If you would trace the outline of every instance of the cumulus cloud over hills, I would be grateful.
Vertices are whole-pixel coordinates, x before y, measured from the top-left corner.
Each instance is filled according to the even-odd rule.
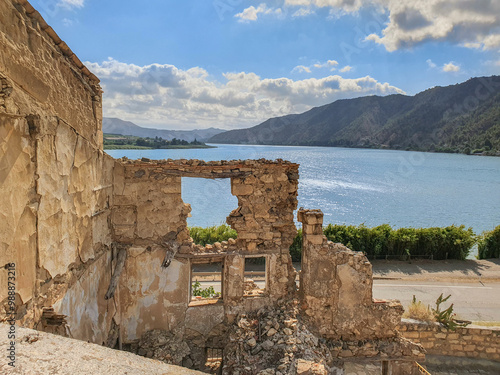
[[[205,70],[199,67],[183,70],[171,65],[154,64],[142,66],[120,62],[111,58],[101,63],[85,63],[100,78],[104,91],[104,108],[106,116],[123,118],[142,124],[165,124],[172,128],[195,128],[215,126],[221,128],[246,127],[260,122],[270,117],[302,112],[314,106],[322,105],[340,99],[372,94],[385,95],[396,93],[403,93],[402,89],[378,81],[369,76],[347,79],[337,75],[330,75],[326,77],[295,80],[288,78],[263,78],[254,73],[226,73],[215,79]]]

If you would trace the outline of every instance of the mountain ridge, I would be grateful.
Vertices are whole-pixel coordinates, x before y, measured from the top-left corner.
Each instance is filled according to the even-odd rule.
[[[170,140],[174,138],[185,140],[189,142],[196,140],[204,142],[213,136],[222,132],[225,132],[225,130],[214,128],[189,130],[172,130],[148,128],[141,127],[132,122],[122,120],[118,118],[109,118],[105,117],[103,120],[103,133],[126,135],[135,136],[146,138],[147,137],[151,138],[160,137],[166,140]]]
[[[500,76],[472,78],[462,83],[448,86],[437,86],[423,91],[413,96],[394,94],[382,97],[373,95],[351,99],[341,99],[329,104],[313,108],[303,113],[271,118],[251,128],[232,130],[212,136],[208,141],[214,143],[325,146],[381,148],[449,152],[500,154]]]

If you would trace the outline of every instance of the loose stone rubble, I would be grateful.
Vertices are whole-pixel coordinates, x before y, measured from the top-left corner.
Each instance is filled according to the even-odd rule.
[[[294,301],[290,301],[271,308],[264,308],[252,313],[244,313],[239,316],[229,335],[229,342],[224,351],[224,360],[223,373],[230,374],[255,374],[264,375],[307,374],[314,366],[314,374],[342,374],[342,362],[333,357],[324,339],[320,339],[309,331],[307,327],[300,319],[298,303]]]
[[[289,250],[297,231],[294,221],[298,191],[299,165],[283,160],[241,160],[206,162],[199,160],[115,160],[102,151],[102,92],[98,81],[26,0],[0,1],[0,198],[0,265],[15,263],[17,275],[15,295],[8,296],[7,269],[0,269],[0,322],[9,319],[9,298],[15,302],[16,322],[22,326],[44,330],[103,345],[133,351],[142,355],[204,371],[247,374],[339,374],[345,361],[386,362],[395,369],[423,358],[423,348],[401,338],[397,329],[403,309],[397,301],[373,301],[371,265],[364,256],[337,244],[329,243],[322,234],[322,213],[318,210],[299,210],[298,218],[303,224],[303,257],[299,289]],[[181,180],[189,177],[230,179],[232,194],[238,198],[238,207],[227,215],[227,223],[238,232],[237,238],[207,246],[195,245],[190,237],[186,220],[191,208],[181,197]],[[220,283],[221,297],[192,300],[193,267],[213,263],[221,263]],[[254,257],[265,258],[265,287],[258,291],[245,276],[245,259]]]

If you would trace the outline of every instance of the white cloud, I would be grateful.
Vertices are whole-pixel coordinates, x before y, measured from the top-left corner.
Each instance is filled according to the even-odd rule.
[[[296,66],[292,71],[292,73],[311,73],[313,69],[320,69],[329,68],[331,72],[332,71],[335,71],[338,64],[339,63],[335,60],[327,60],[327,61],[323,63],[319,62],[313,64],[309,66],[301,65]]]
[[[456,65],[451,62],[444,65],[442,69],[443,72],[456,72],[460,71],[460,67]]]
[[[239,22],[247,22],[256,21],[260,13],[268,15],[281,15],[282,13],[281,8],[273,9],[267,7],[265,3],[261,3],[257,8],[251,6],[243,10],[242,12],[235,15],[236,18],[239,18]]]
[[[117,117],[144,125],[164,126],[181,129],[203,128],[212,126],[224,128],[246,127],[255,125],[271,117],[306,111],[312,107],[329,103],[339,99],[370,95],[385,95],[404,92],[388,83],[382,83],[369,76],[352,79],[346,79],[337,75],[332,75],[322,78],[312,78],[301,80],[294,80],[287,78],[262,78],[254,73],[226,73],[219,79],[213,79],[205,69],[197,67],[186,70],[179,69],[174,66],[156,64],[141,66],[119,62],[113,59],[99,63],[85,63],[100,78],[104,91],[104,116]]]
[[[317,69],[326,68],[330,68],[331,72],[332,71],[336,70],[336,67],[339,63],[335,60],[328,60],[324,63],[317,63],[313,64],[313,67]]]
[[[346,66],[341,69],[340,68],[340,72],[344,73],[346,72],[350,72],[352,69],[352,67],[348,65]]]
[[[300,8],[292,14],[292,17],[296,18],[299,17],[304,17],[312,14],[313,13],[311,9],[309,8]]]
[[[63,7],[71,9],[72,8],[82,8],[84,5],[84,1],[86,0],[59,0],[59,2],[58,4]]]
[[[366,3],[370,0],[285,0],[285,6],[309,6],[307,7],[315,6],[321,8],[325,7],[338,8],[341,10],[348,12],[356,12],[362,7],[363,3]]]
[[[295,72],[299,73],[303,73],[303,72],[307,73],[311,73],[311,69],[310,68],[303,65],[299,65],[293,68],[292,73],[296,73]]]
[[[247,21],[256,21],[257,19],[258,13],[263,11],[261,7],[255,8],[254,6],[250,6],[249,8],[244,9],[244,11],[235,15],[235,17],[240,18],[241,23],[242,22]]]
[[[371,34],[367,39],[383,45],[389,51],[410,47],[431,40],[446,41],[472,48],[494,49],[500,46],[500,1],[474,1],[464,0],[450,1],[446,0],[410,1],[382,0],[389,11],[390,15],[388,26],[382,31],[382,36]]]
[[[500,48],[500,0],[421,0],[417,1],[413,0],[283,0],[286,7],[307,7],[312,9],[325,7],[329,7],[332,15],[339,17],[348,13],[358,12],[362,8],[374,7],[385,11],[389,16],[389,22],[375,20],[379,25],[381,32],[371,34],[365,39],[383,45],[389,52],[404,48],[409,48],[418,44],[433,40],[446,41],[470,48],[481,48],[487,50]]]
[[[427,59],[426,61],[429,67],[432,68],[436,68],[437,66],[431,59]]]
[[[73,26],[74,22],[73,20],[67,18],[63,18],[62,21],[63,25],[67,27],[69,27]]]
[[[313,2],[310,0],[285,0],[285,5],[298,6],[310,6]]]

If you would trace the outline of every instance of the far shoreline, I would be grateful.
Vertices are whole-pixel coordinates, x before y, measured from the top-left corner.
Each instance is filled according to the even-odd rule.
[[[385,147],[365,147],[343,146],[312,145],[304,145],[298,144],[294,145],[274,144],[270,144],[238,143],[228,143],[214,142],[213,144],[225,145],[242,146],[262,146],[285,147],[308,147],[315,148],[313,147],[329,148],[344,149],[367,150],[376,150],[393,151],[416,152],[428,153],[437,154],[450,154],[470,156],[483,156],[500,157],[500,151],[493,153],[468,153],[440,151],[424,150],[405,149],[401,149]]]
[[[103,148],[105,150],[152,150],[175,149],[202,149],[217,148],[217,146],[201,145],[186,146],[184,145],[177,145],[159,148],[146,147],[142,146],[126,145],[104,145]]]

